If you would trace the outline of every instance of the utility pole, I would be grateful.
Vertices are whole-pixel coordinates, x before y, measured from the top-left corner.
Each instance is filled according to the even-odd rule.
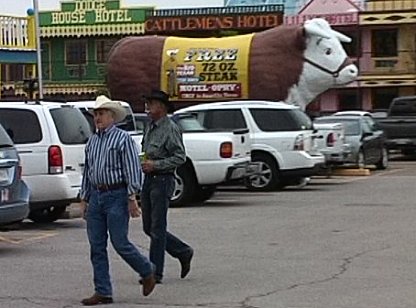
[[[39,11],[39,7],[38,0],[33,0],[33,4],[35,17],[35,25],[36,41],[37,63],[38,83],[39,99],[42,100],[43,98],[43,89],[42,68],[41,48],[40,39],[40,26]]]

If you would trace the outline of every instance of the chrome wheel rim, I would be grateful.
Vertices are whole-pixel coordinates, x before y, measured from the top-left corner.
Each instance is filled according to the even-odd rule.
[[[265,187],[271,182],[272,178],[272,171],[270,167],[265,163],[263,162],[259,162],[260,166],[260,173],[252,176],[248,179],[250,180],[250,185],[255,188],[263,188]]]

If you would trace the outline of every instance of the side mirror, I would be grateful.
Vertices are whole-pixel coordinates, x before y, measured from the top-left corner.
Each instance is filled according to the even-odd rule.
[[[373,132],[363,132],[362,136],[362,140],[363,139],[367,137],[373,136]]]

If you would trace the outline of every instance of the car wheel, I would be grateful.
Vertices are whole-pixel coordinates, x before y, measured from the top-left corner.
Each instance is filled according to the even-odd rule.
[[[216,186],[214,185],[210,185],[204,186],[198,185],[198,186],[195,191],[195,194],[193,200],[197,202],[203,202],[209,199],[214,195],[216,190]]]
[[[269,191],[274,190],[281,187],[281,183],[278,172],[278,167],[275,161],[270,156],[262,154],[255,154],[252,158],[252,162],[258,162],[260,165],[260,172],[247,178],[245,181],[246,186],[249,190],[258,191]]]
[[[192,202],[192,197],[194,196],[196,185],[196,178],[192,169],[189,164],[185,164],[177,169],[175,173],[175,186],[173,194],[171,198],[171,205],[175,206],[178,205],[184,205],[188,204]]]
[[[30,211],[29,215],[28,216],[29,219],[36,223],[50,223],[55,221],[59,219],[65,211],[66,210],[66,206],[51,206],[51,207],[43,209],[36,210]]]
[[[384,147],[381,151],[381,156],[379,161],[377,162],[376,167],[378,169],[379,169],[383,170],[388,168],[389,161],[388,154],[388,150],[385,148]]]
[[[365,162],[365,158],[364,153],[362,149],[360,149],[359,154],[358,152],[356,164],[359,169],[364,169],[366,165]]]

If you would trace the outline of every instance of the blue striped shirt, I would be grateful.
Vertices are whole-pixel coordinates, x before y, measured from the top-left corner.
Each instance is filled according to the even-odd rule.
[[[137,193],[141,187],[141,172],[137,146],[129,134],[125,131],[118,128],[113,125],[103,131],[98,131],[90,137],[85,148],[85,165],[83,175],[81,190],[81,199],[88,200],[93,187],[99,185],[113,185],[123,183],[127,185],[129,195]]]

